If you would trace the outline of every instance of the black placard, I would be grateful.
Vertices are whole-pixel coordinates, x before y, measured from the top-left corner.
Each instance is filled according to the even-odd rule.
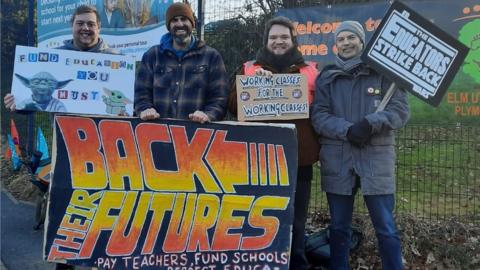
[[[388,77],[400,87],[410,92],[430,105],[438,106],[448,87],[466,56],[468,52],[468,48],[426,19],[400,2],[396,1],[390,7],[374,35],[367,45],[362,56],[362,60],[384,75]]]

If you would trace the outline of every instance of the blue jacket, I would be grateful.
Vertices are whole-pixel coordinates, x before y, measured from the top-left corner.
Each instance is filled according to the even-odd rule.
[[[134,107],[138,116],[144,109],[155,108],[162,118],[188,119],[189,114],[199,110],[207,114],[212,121],[222,120],[226,112],[228,89],[228,78],[221,55],[216,50],[205,45],[204,41],[197,41],[183,56],[178,57],[170,45],[171,39],[167,33],[162,39],[162,43],[151,48],[143,55],[135,82],[135,96]]]
[[[395,170],[394,130],[403,127],[409,118],[409,110],[406,93],[402,90],[397,90],[384,110],[380,112],[374,112],[391,83],[384,77],[362,63],[354,74],[346,73],[334,66],[327,66],[317,78],[315,97],[312,110],[312,123],[317,133],[321,135],[320,141],[321,145],[320,153],[322,189],[327,192],[345,195],[350,195],[355,186],[356,175],[360,176],[361,191],[364,195],[385,194],[391,194],[395,192]],[[346,135],[349,127],[365,118],[373,126],[373,134],[367,145],[362,148],[355,147],[348,142]]]

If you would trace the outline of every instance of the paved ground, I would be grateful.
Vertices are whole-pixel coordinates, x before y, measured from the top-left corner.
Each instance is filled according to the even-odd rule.
[[[1,261],[4,267],[0,269],[17,270],[39,270],[54,269],[53,265],[42,260],[43,229],[38,231],[33,230],[34,220],[34,206],[26,203],[19,202],[12,198],[9,194],[2,190],[0,195],[1,199],[0,207],[1,217],[1,222],[0,226],[1,232]]]

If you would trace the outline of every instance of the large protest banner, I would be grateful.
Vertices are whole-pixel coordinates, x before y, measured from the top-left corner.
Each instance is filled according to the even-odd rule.
[[[44,244],[44,258],[50,261],[66,261],[70,264],[101,267],[108,269],[220,269],[224,270],[249,269],[288,269],[290,240],[293,211],[293,198],[296,182],[297,150],[294,125],[220,123],[199,124],[189,121],[174,120],[142,121],[137,118],[109,118],[63,115],[56,115],[53,157],[54,176],[51,185]]]
[[[470,49],[469,53],[459,71],[450,86],[440,106],[435,109],[414,97],[409,100],[412,113],[412,121],[430,122],[434,121],[441,122],[477,122],[480,116],[480,69],[476,63],[480,63],[480,41],[477,37],[480,33],[480,0],[461,0],[457,1],[441,0],[430,0],[418,1],[408,0],[403,2],[439,27],[444,31],[455,37]],[[323,6],[280,10],[278,15],[286,16],[293,20],[296,28],[299,48],[306,60],[317,62],[320,68],[328,64],[333,64],[335,60],[334,31],[340,22],[346,20],[356,20],[363,24],[366,34],[367,42],[371,38],[389,7],[389,3],[384,2],[376,3],[354,4],[336,4],[329,7]]]
[[[82,52],[68,50],[48,49],[40,49],[33,47],[17,46],[15,56],[12,84],[12,93],[15,97],[16,108],[20,110],[80,113],[112,115],[124,114],[133,115],[133,105],[135,70],[135,62],[134,57],[128,56]]]
[[[446,90],[464,59],[468,51],[467,47],[441,30],[417,13],[400,2],[394,2],[385,16],[378,29],[365,47],[362,57],[363,61],[374,68],[379,72],[389,77],[401,87],[433,106],[438,106]]]
[[[55,1],[51,0],[39,0],[37,3],[37,27],[38,47],[43,48],[54,48],[63,45],[63,41],[72,38],[70,21],[73,13],[76,8],[81,5],[88,5],[95,6],[99,12],[101,24],[101,37],[106,41],[109,46],[126,55],[134,55],[139,62],[144,52],[154,45],[158,44],[162,35],[167,32],[165,25],[165,14],[166,10],[173,0],[119,0],[112,6],[105,7],[104,0],[84,0],[80,1],[74,0]],[[109,17],[106,13],[110,13]]]

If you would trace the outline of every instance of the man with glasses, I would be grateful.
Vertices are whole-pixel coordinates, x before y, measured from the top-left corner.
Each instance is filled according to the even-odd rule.
[[[108,47],[108,46],[99,35],[101,26],[99,13],[97,11],[95,7],[84,5],[80,5],[74,12],[71,19],[73,39],[64,41],[64,45],[57,48],[67,50],[91,52],[95,53],[118,54],[116,51]],[[4,98],[4,103],[6,107],[12,111],[16,109],[14,96],[11,94],[7,94]],[[35,102],[41,103],[41,101],[37,101]]]
[[[84,5],[77,7],[71,19],[72,27],[72,31],[73,39],[64,41],[64,45],[57,48],[60,49],[100,53],[119,54],[116,51],[108,47],[108,46],[99,35],[101,26],[100,17],[98,12],[95,7]]]
[[[111,49],[99,36],[101,24],[100,21],[100,17],[95,7],[84,5],[80,5],[74,12],[71,19],[73,39],[64,41],[64,45],[56,49],[60,49],[76,51],[81,51],[97,53],[118,54],[115,50]],[[12,94],[7,94],[4,98],[4,103],[6,107],[12,111],[16,111],[15,99]],[[55,270],[74,269],[74,266],[58,263],[55,265]],[[34,101],[41,103],[41,101],[36,100],[32,97]]]

